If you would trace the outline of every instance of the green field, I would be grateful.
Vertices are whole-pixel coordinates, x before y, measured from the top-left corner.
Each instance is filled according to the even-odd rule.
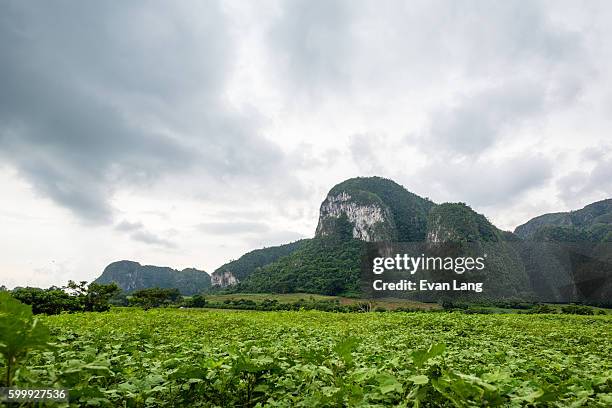
[[[267,299],[276,300],[282,303],[289,303],[304,300],[327,301],[332,301],[339,298],[335,296],[330,296],[314,294],[300,293],[277,294],[265,293],[237,293],[233,294],[207,294],[206,297],[207,301],[216,302],[221,302],[225,300],[247,299],[259,302],[263,301]]]
[[[370,299],[352,298],[339,296],[331,296],[303,293],[274,294],[270,293],[236,293],[232,294],[207,294],[205,297],[208,303],[221,304],[225,301],[230,300],[249,300],[260,303],[266,300],[274,300],[281,304],[300,302],[336,302],[341,305],[347,305],[359,303],[369,303],[372,308],[381,307],[387,310],[394,310],[400,307],[418,310],[440,310],[441,306],[436,303],[426,303],[403,299],[388,298],[372,300]]]
[[[70,388],[74,403],[104,406],[302,406],[590,406],[612,407],[612,316],[528,315],[468,315],[457,313],[379,313],[271,312],[171,309],[115,309],[111,312],[70,314],[41,318],[51,329],[56,347],[48,352],[32,352],[16,377],[16,385],[24,387],[49,386]]]

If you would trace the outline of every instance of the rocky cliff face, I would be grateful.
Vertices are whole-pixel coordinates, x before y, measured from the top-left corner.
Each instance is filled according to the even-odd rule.
[[[427,199],[417,196],[391,180],[379,177],[359,177],[347,180],[333,187],[321,205],[318,225],[315,237],[322,237],[336,235],[346,235],[346,222],[349,228],[349,236],[365,241],[372,242],[397,241],[403,242],[422,241],[426,237],[427,214],[436,205]]]
[[[352,237],[358,239],[368,242],[386,241],[394,239],[397,235],[392,215],[388,207],[373,200],[370,203],[356,200],[348,193],[343,191],[337,194],[331,194],[326,197],[320,208],[319,222],[316,231],[318,237],[331,235],[335,232],[334,227],[337,221],[344,215],[352,227]]]
[[[228,271],[217,271],[212,274],[211,279],[211,285],[214,287],[225,287],[237,284],[239,281],[232,272]]]
[[[453,241],[457,239],[457,238],[453,231],[448,228],[442,224],[438,219],[433,226],[428,230],[426,238],[426,242],[436,243],[440,243]]]

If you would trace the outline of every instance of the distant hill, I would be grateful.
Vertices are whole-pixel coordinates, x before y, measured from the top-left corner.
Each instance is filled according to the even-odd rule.
[[[579,241],[602,242],[612,242],[612,199],[607,199],[590,204],[579,210],[567,212],[551,213],[538,216],[519,226],[515,230],[515,234],[525,240],[544,241],[566,241],[575,242]]]
[[[393,181],[379,177],[360,177],[346,180],[331,188],[320,206],[319,218],[314,237],[279,246],[254,250],[218,268],[212,275],[193,269],[178,271],[168,268],[141,265],[135,262],[123,261],[109,265],[97,282],[105,283],[115,281],[126,291],[150,287],[175,287],[187,295],[210,289],[232,292],[315,293],[329,295],[357,295],[361,290],[361,258],[368,243],[387,245],[384,250],[391,250],[392,243],[457,244],[470,251],[487,254],[486,269],[478,273],[470,273],[469,279],[485,282],[487,290],[486,297],[512,297],[542,301],[564,302],[583,301],[600,304],[610,304],[612,297],[612,259],[605,243],[612,242],[612,199],[596,202],[576,211],[547,214],[537,217],[509,232],[498,229],[483,215],[478,213],[464,203],[436,203],[412,193]],[[430,291],[418,300],[437,301],[440,295]],[[433,280],[441,276],[427,275],[438,271],[422,271],[424,279]]]
[[[427,242],[436,243],[463,243],[468,248],[481,254],[487,254],[487,263],[486,273],[470,272],[470,280],[483,282],[487,289],[487,296],[502,297],[516,297],[531,298],[534,294],[531,287],[529,275],[522,264],[520,251],[513,243],[520,239],[511,233],[499,230],[483,215],[476,212],[464,203],[444,203],[432,208],[428,216],[427,233]],[[435,279],[435,276],[423,276],[429,279]]]
[[[211,276],[206,272],[192,268],[188,268],[181,271],[167,267],[163,267],[148,265],[142,265],[137,262],[125,260],[109,264],[104,270],[101,276],[93,282],[105,284],[115,282],[125,291],[129,293],[136,290],[154,287],[167,288],[177,288],[184,295],[193,295],[209,289],[211,285]]]
[[[272,292],[277,293],[296,293],[300,292],[330,295],[350,295],[359,293],[359,286],[361,251],[362,241],[356,239],[332,236],[309,239],[305,241],[301,247],[289,255],[281,258],[276,261],[255,270],[253,274],[235,287],[236,291],[256,293]]]
[[[333,295],[359,293],[361,252],[363,242],[396,241],[413,241],[424,240],[427,234],[427,217],[430,210],[435,204],[408,191],[403,187],[393,181],[379,177],[360,177],[346,180],[331,189],[321,205],[319,219],[314,238],[303,242],[295,251],[274,261],[256,268],[252,274],[231,289],[246,292],[274,292],[279,293],[306,292]]]
[[[546,214],[536,217],[515,229],[515,234],[523,239],[522,256],[528,268],[538,272],[530,275],[534,291],[543,298],[556,301],[565,301],[569,299],[604,305],[612,305],[612,199],[606,199],[588,205],[581,209],[575,211]]]
[[[216,269],[212,274],[211,281],[213,287],[224,287],[234,285],[242,281],[249,276],[259,268],[275,261],[296,251],[306,244],[308,240],[300,240],[287,244],[259,249],[246,253],[238,259],[229,262]]]
[[[489,275],[483,278],[496,295],[516,296],[529,292],[529,279],[521,268],[517,253],[506,242],[519,238],[508,232],[500,231],[483,216],[462,203],[447,203],[439,205],[412,193],[393,181],[378,177],[349,179],[333,187],[321,205],[319,220],[314,238],[306,242],[291,254],[259,268],[239,284],[234,286],[233,290],[245,292],[274,292],[278,293],[307,292],[331,295],[345,294],[357,294],[360,290],[360,266],[363,242],[473,242],[490,243]]]

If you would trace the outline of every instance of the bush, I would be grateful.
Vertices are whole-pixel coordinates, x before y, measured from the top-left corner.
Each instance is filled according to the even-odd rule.
[[[34,314],[46,314],[51,315],[63,312],[94,311],[98,312],[110,310],[110,300],[120,292],[120,289],[116,283],[106,284],[91,283],[87,287],[87,282],[82,281],[78,284],[70,280],[64,288],[52,287],[47,289],[33,288],[18,288],[12,291],[12,296],[16,299],[25,304],[30,305]]]
[[[202,308],[206,306],[206,300],[203,296],[198,294],[193,296],[187,301],[186,302],[186,306],[192,308]]]
[[[143,307],[145,310],[154,307],[167,306],[173,304],[178,304],[182,297],[178,289],[172,288],[173,289],[161,288],[150,288],[139,290],[133,293],[130,299],[130,303],[136,306]]]
[[[527,313],[532,314],[544,314],[557,313],[556,309],[553,307],[549,305],[543,304],[539,304],[541,305],[535,305],[534,307],[527,311]]]
[[[470,306],[466,303],[450,300],[443,300],[441,304],[444,310],[453,310],[458,309],[467,310]]]
[[[570,305],[564,306],[561,308],[562,312],[566,314],[587,315],[594,315],[594,312],[592,308],[588,306],[576,305],[572,304]]]

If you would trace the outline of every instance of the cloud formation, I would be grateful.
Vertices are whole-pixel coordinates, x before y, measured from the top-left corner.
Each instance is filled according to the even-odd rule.
[[[176,247],[176,244],[153,233],[147,230],[142,222],[130,222],[126,220],[123,220],[115,226],[115,230],[122,232],[127,233],[132,240],[150,245],[160,246],[171,249]]]
[[[39,3],[36,7],[19,2],[4,3],[0,26],[0,51],[10,63],[1,64],[2,91],[0,95],[0,152],[3,160],[13,164],[38,192],[87,221],[102,223],[112,222],[114,211],[111,201],[112,195],[123,186],[143,186],[165,177],[201,172],[217,178],[247,177],[253,182],[260,182],[283,166],[283,155],[280,149],[262,137],[250,119],[228,108],[223,98],[224,86],[232,67],[231,42],[224,13],[216,2],[175,6],[158,2],[136,2],[125,5],[110,3],[61,5]]]
[[[544,185],[552,177],[552,164],[546,157],[532,155],[513,157],[503,160],[485,160],[452,162],[442,160],[434,162],[422,170],[419,176],[425,179],[430,186],[436,186],[429,190],[435,190],[442,195],[445,201],[462,201],[477,206],[489,206],[501,203],[508,204],[520,199],[525,193],[534,188]]]
[[[4,214],[0,243],[8,254],[2,266],[18,277],[32,271],[51,270],[68,277],[67,269],[96,271],[117,258],[212,269],[254,247],[277,244],[314,234],[320,202],[333,185],[351,176],[378,175],[393,178],[415,192],[438,201],[465,201],[508,229],[543,212],[567,210],[610,195],[611,146],[600,143],[609,136],[612,80],[611,7],[607,2],[479,1],[459,4],[449,0],[372,2],[363,0],[227,2],[199,1],[68,2],[60,0],[52,3],[8,1],[0,3],[0,186],[9,200],[0,200],[0,215]],[[49,268],[49,259],[57,257],[64,271]]]
[[[602,148],[598,149],[594,148],[584,149],[583,154],[588,161],[585,163],[585,169],[574,170],[563,176],[557,181],[557,185],[561,199],[569,206],[573,207],[578,206],[583,206],[595,200],[610,198],[610,193],[612,190],[612,155],[609,148],[604,144]]]
[[[262,222],[234,221],[228,222],[212,222],[202,223],[198,225],[198,229],[209,234],[224,235],[232,235],[242,233],[247,233],[251,234],[268,232],[271,228]]]

